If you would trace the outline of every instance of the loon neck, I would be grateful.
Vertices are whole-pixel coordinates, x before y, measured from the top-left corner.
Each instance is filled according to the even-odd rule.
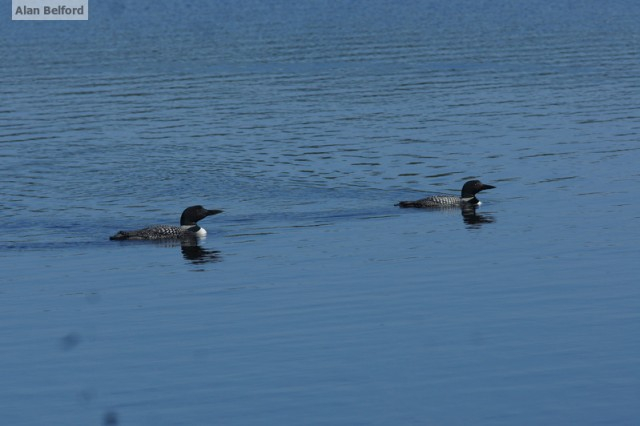
[[[469,196],[465,197],[461,197],[461,200],[463,203],[477,205],[475,204],[480,204],[480,201],[474,196],[467,197]]]
[[[201,237],[206,236],[207,232],[205,229],[196,224],[192,224],[194,225],[182,225],[180,228],[185,231],[193,232],[196,236]]]

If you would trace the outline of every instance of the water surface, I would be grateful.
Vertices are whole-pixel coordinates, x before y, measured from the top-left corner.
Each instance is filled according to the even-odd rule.
[[[1,411],[6,424],[228,424],[637,424],[640,371],[637,184],[640,155],[639,7],[634,1],[487,4],[462,0],[450,2],[338,2],[330,7],[322,2],[92,3],[89,22],[10,22],[0,28],[2,43],[0,126],[0,261]],[[226,213],[201,221],[210,234],[195,248],[177,243],[108,242],[115,231],[177,221],[183,208],[197,203]],[[483,202],[472,219],[455,210],[431,211],[399,210],[393,203],[435,192],[458,192],[464,181],[477,177],[498,188],[479,194]]]

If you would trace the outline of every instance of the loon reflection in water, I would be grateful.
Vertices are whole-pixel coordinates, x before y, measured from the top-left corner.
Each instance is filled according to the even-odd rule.
[[[151,244],[156,247],[173,249],[179,247],[183,258],[193,264],[200,264],[221,262],[223,259],[220,251],[205,248],[200,246],[200,242],[207,238],[198,238],[194,236],[189,237],[184,237],[180,239],[164,239],[148,241],[137,241],[138,244]]]
[[[221,262],[222,260],[221,252],[217,250],[212,250],[201,247],[195,238],[191,240],[181,240],[181,251],[184,259],[194,264],[200,264]]]
[[[460,209],[462,214],[464,223],[468,225],[471,228],[478,228],[483,224],[496,222],[492,215],[484,214],[476,214],[477,206],[465,206]]]

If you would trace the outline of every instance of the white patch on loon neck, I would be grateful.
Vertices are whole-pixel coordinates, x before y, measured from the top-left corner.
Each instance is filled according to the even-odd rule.
[[[182,224],[181,229],[186,231],[190,231],[194,233],[196,237],[204,237],[207,235],[207,231],[203,228],[198,225],[183,225]]]
[[[464,202],[469,202],[469,201],[473,200],[474,196],[469,197],[462,198],[460,199]]]

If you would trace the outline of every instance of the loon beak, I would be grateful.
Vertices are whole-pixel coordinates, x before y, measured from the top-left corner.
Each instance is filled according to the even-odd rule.
[[[207,210],[207,216],[214,215],[221,213],[223,213],[223,210],[217,210],[213,209],[215,210]]]
[[[495,186],[484,184],[482,184],[481,190],[494,189],[495,187]]]

